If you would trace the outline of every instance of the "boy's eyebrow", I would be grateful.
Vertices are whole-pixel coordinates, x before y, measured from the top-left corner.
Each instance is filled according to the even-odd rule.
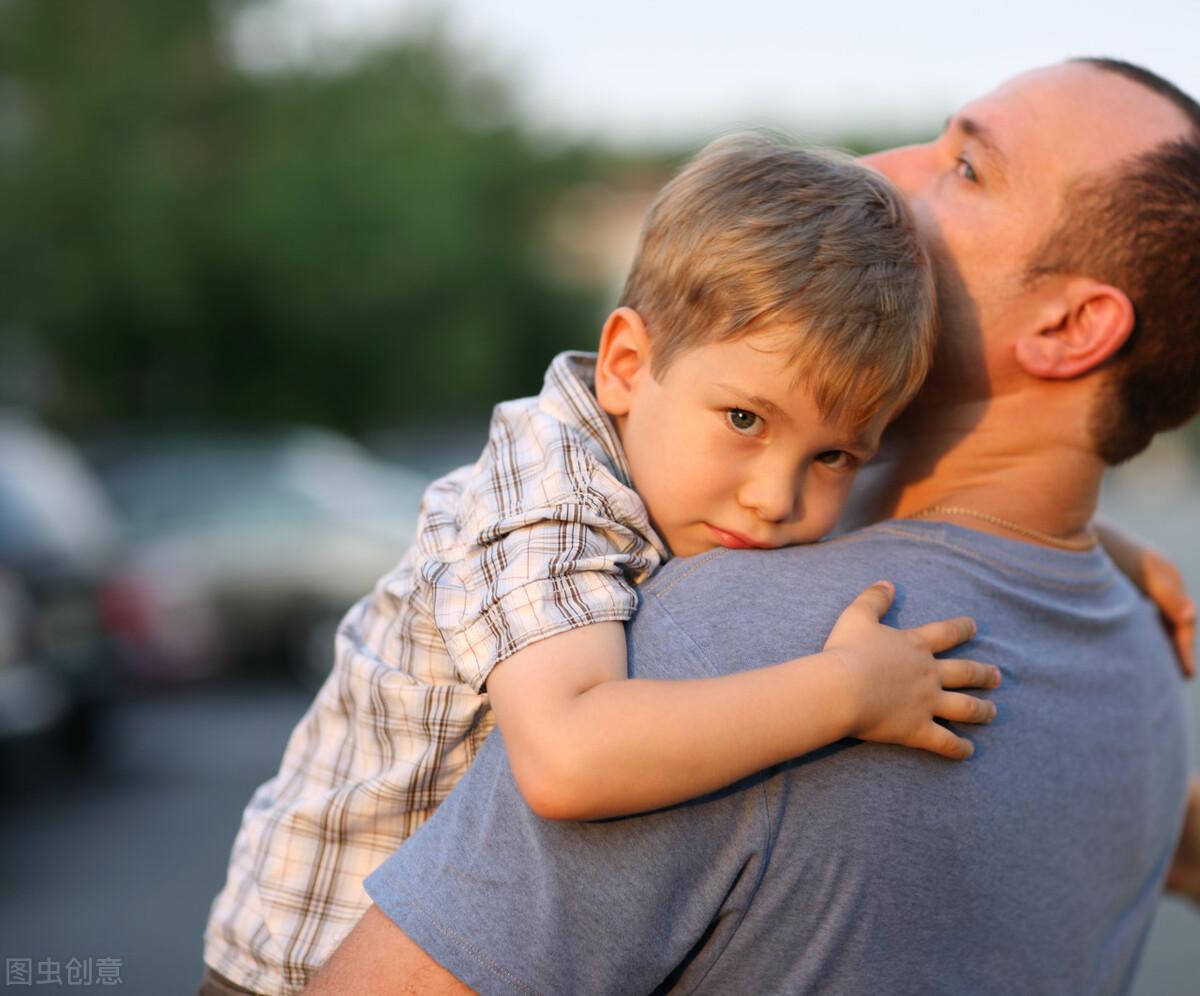
[[[715,383],[715,388],[724,389],[741,398],[751,407],[788,425],[792,425],[793,421],[787,413],[768,398],[750,394],[736,385],[724,383]],[[850,450],[864,451],[873,454],[879,447],[879,432],[873,432],[868,426],[858,431],[849,431],[842,439],[831,444],[831,448],[841,447]]]
[[[749,394],[735,385],[724,383],[718,383],[714,386],[742,397],[753,407],[760,410],[776,419],[790,424],[792,420],[780,407],[770,400],[760,396]]]

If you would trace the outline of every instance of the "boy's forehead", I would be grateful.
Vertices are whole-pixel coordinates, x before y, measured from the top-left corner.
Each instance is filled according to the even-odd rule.
[[[676,355],[664,373],[677,389],[710,391],[718,404],[743,405],[763,416],[786,425],[821,428],[834,445],[863,450],[876,450],[884,428],[894,414],[895,405],[888,402],[887,392],[867,391],[870,400],[855,403],[860,365],[797,346],[805,330],[788,327],[770,326],[729,339],[693,344]]]
[[[678,351],[670,362],[672,366],[682,365],[709,382],[725,378],[735,378],[745,382],[754,382],[762,386],[780,386],[795,377],[794,351],[789,350],[789,339],[774,330],[764,331],[752,331],[731,337],[702,340],[690,344]]]
[[[765,332],[754,332],[731,339],[693,348],[686,355],[692,355],[702,377],[715,386],[731,387],[754,396],[775,407],[782,406],[781,396],[785,398],[801,387],[805,379],[794,349],[788,348],[795,342],[772,330]]]

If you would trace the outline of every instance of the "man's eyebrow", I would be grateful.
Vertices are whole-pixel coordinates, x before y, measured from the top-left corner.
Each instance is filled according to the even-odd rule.
[[[949,131],[956,128],[962,133],[982,146],[988,157],[998,166],[1002,168],[1005,163],[1006,158],[1002,150],[997,143],[990,129],[975,119],[963,116],[952,116],[946,120],[945,130]]]

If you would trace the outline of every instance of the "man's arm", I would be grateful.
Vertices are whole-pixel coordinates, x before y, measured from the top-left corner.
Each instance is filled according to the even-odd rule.
[[[373,904],[303,993],[312,996],[346,996],[349,992],[359,996],[460,996],[474,992],[431,958]]]
[[[1183,673],[1190,678],[1195,676],[1196,609],[1179,568],[1163,553],[1125,533],[1110,522],[1096,520],[1095,526],[1104,549],[1120,570],[1149,598],[1155,603],[1175,647]]]
[[[1181,835],[1166,882],[1167,890],[1200,904],[1200,773],[1192,773],[1189,783],[1188,801]]]

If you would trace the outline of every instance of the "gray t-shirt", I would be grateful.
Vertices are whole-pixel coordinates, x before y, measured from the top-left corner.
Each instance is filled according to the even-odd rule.
[[[1180,678],[1155,613],[1101,553],[1050,550],[936,522],[897,521],[814,546],[772,552],[723,550],[671,563],[642,588],[643,604],[629,630],[631,672],[638,677],[673,679],[741,670],[817,651],[844,605],[871,581],[887,577],[899,588],[888,622],[905,627],[961,613],[977,618],[979,635],[952,653],[999,664],[1005,683],[992,693],[999,718],[989,727],[963,727],[978,750],[963,764],[893,746],[844,741],[705,798],[643,816],[592,823],[552,823],[531,815],[514,785],[501,738],[493,734],[467,776],[430,822],[366,881],[373,901],[440,964],[483,993],[639,993],[658,989],[708,993],[1081,994],[1122,992],[1129,985],[1182,819],[1189,741]]]

